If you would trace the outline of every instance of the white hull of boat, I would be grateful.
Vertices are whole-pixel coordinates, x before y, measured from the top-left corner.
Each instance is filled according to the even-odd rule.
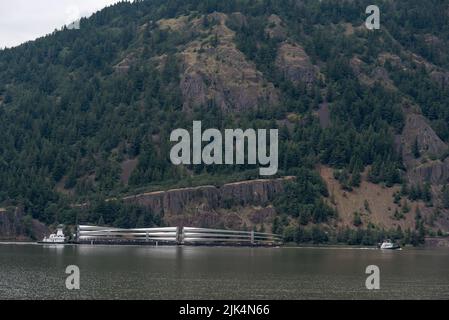
[[[384,242],[378,247],[382,250],[397,250],[402,248],[397,244],[390,242]]]

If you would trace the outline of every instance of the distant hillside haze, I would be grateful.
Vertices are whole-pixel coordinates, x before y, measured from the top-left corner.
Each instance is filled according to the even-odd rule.
[[[33,238],[33,226],[83,223],[127,227],[180,224],[205,227],[263,230],[283,234],[286,241],[327,243],[374,244],[386,236],[414,245],[422,243],[426,235],[443,235],[449,228],[449,0],[411,1],[376,1],[380,11],[380,30],[368,30],[365,25],[369,1],[305,0],[270,1],[234,0],[154,0],[118,3],[82,20],[79,30],[63,30],[0,53],[0,207],[29,224],[18,233]],[[192,121],[202,121],[203,128],[279,129],[279,154],[277,175],[270,177],[259,176],[259,165],[173,165],[170,159],[170,133],[177,128],[192,130]]]

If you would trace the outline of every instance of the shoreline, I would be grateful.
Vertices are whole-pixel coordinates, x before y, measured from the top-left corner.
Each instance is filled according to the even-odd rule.
[[[144,244],[136,244],[128,243],[116,244],[118,243],[111,244],[99,243],[95,244],[70,242],[66,243],[40,243],[37,241],[14,241],[0,240],[0,245],[31,245],[54,246],[80,246],[87,247],[85,246],[93,247],[97,246],[102,247],[147,247],[151,248],[164,247],[210,247],[233,248],[261,248],[282,249],[280,248],[289,249],[336,249],[379,250],[378,246],[366,246],[342,244],[329,244],[325,245],[321,244],[299,244],[289,243],[278,246],[265,246],[225,245],[197,244],[198,245],[184,244],[157,244],[159,245],[151,244],[146,245]],[[429,246],[424,246],[414,247],[410,245],[401,246],[401,249],[444,249],[447,247]]]

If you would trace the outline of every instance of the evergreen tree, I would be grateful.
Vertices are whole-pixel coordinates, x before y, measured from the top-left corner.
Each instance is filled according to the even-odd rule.
[[[442,204],[443,208],[448,209],[449,209],[449,189],[447,184],[445,184],[442,189]]]
[[[418,141],[418,138],[416,137],[412,146],[412,154],[413,154],[415,158],[419,158],[420,157],[420,153]]]

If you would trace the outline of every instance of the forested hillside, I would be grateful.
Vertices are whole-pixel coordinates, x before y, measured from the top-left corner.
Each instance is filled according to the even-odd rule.
[[[245,213],[252,205],[270,209],[274,213],[259,221],[244,218],[233,227],[267,229],[284,234],[287,240],[323,242],[327,241],[371,244],[387,234],[415,244],[422,242],[425,234],[441,234],[449,229],[449,0],[376,1],[381,11],[381,29],[367,31],[365,9],[373,1],[309,0],[152,0],[119,3],[82,20],[80,30],[62,30],[15,48],[0,50],[0,206],[10,210],[21,209],[26,215],[48,224],[103,223],[119,226],[160,225],[168,223],[163,211],[156,212],[146,205],[121,201],[122,197],[153,191],[212,184],[219,187],[226,183],[260,178],[255,165],[173,166],[169,160],[171,131],[177,128],[191,128],[193,120],[202,120],[204,128],[279,128],[279,177],[296,176],[284,184],[285,190],[264,203],[223,202],[220,208],[204,208],[202,200],[196,200],[189,214],[215,214],[220,210]]]

